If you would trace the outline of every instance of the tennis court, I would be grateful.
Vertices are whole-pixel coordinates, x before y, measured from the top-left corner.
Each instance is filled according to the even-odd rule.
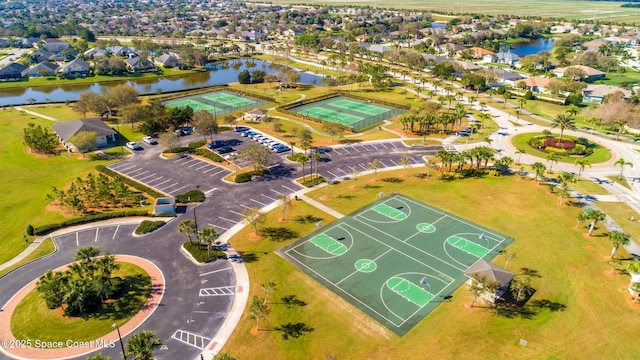
[[[357,131],[377,124],[387,119],[405,112],[405,110],[401,109],[353,99],[341,96],[337,96],[292,108],[288,110],[310,117],[325,121],[339,123],[352,129],[352,131]]]
[[[489,261],[514,239],[400,194],[394,194],[364,208],[325,227],[318,228],[315,233],[279,250],[278,254],[347,301],[401,337],[439,305],[446,301],[447,297],[467,280],[463,273],[480,259]]]
[[[194,95],[171,100],[163,102],[166,106],[179,108],[189,106],[195,111],[203,110],[208,111],[216,116],[225,115],[240,110],[245,110],[261,106],[267,104],[267,101],[251,97],[241,94],[236,94],[225,91],[215,91],[210,93]]]

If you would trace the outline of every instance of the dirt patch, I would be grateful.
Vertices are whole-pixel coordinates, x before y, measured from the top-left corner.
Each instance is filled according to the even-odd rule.
[[[350,185],[349,188],[351,191],[354,191],[358,189],[357,185]]]
[[[254,233],[256,232],[251,232],[246,235],[246,239],[252,242],[255,242],[260,240],[263,238],[258,234]]]
[[[619,274],[615,271],[612,272],[611,270],[603,270],[603,274],[607,277],[612,278],[618,277]]]
[[[327,197],[329,196],[323,195],[318,198],[323,201],[327,201],[331,198]]]
[[[585,246],[586,248],[587,249],[592,251],[595,250],[595,246],[591,245],[587,245]]]
[[[263,333],[263,331],[258,329],[255,328],[257,327],[252,326],[250,331],[251,335],[256,336],[262,335]]]
[[[594,238],[587,233],[583,233],[582,236],[583,238],[588,239],[592,239]]]
[[[605,255],[601,257],[602,261],[607,262],[611,260],[611,257],[609,255]]]

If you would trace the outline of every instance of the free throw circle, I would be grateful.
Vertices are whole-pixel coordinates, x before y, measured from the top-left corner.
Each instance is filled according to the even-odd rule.
[[[355,264],[355,268],[359,271],[365,273],[367,273],[375,271],[377,267],[376,263],[372,260],[368,259],[358,259]]]

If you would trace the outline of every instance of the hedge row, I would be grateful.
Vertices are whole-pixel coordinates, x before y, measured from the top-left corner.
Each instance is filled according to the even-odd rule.
[[[164,225],[166,223],[163,221],[155,221],[145,220],[140,223],[138,227],[136,228],[135,233],[136,234],[140,235],[150,233],[156,230]]]
[[[191,153],[193,153],[193,154],[204,157],[211,160],[215,162],[221,163],[227,161],[219,155],[213,152],[206,149],[197,149]]]
[[[205,200],[205,194],[200,190],[194,189],[182,194],[176,195],[175,197],[176,203],[202,202]]]
[[[133,180],[127,177],[122,176],[114,171],[102,165],[98,165],[95,169],[100,172],[106,175],[114,178],[118,178],[128,185],[154,198],[166,197],[165,195],[158,192],[154,190],[147,186]]]
[[[102,220],[124,217],[141,216],[149,216],[148,211],[138,210],[128,210],[124,211],[119,211],[104,213],[87,215],[75,218],[69,219],[59,223],[54,223],[36,227],[33,234],[40,236],[65,227],[79,225]]]
[[[209,255],[206,244],[195,243],[189,242],[185,242],[183,245],[184,249],[188,251],[193,257],[197,262],[204,263],[216,260],[217,259],[226,257],[226,254],[213,246],[210,252],[210,257]]]
[[[253,171],[247,172],[237,174],[234,181],[237,183],[242,183],[246,182],[251,181],[252,177],[255,176],[260,176],[264,175],[265,171],[263,170],[257,170]]]
[[[188,144],[188,148],[191,150],[193,150],[203,146],[206,144],[206,140],[200,140],[198,141],[192,142]]]
[[[189,152],[191,149],[188,147],[175,147],[163,151],[163,153],[167,154],[168,153],[178,153]]]

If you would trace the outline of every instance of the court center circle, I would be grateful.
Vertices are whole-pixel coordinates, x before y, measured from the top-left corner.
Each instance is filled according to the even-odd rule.
[[[418,231],[425,233],[432,233],[436,231],[436,227],[432,224],[428,223],[421,223],[416,226],[416,227]]]
[[[365,273],[369,273],[375,271],[377,267],[376,263],[372,260],[368,259],[358,259],[355,264],[355,268],[359,271]]]

